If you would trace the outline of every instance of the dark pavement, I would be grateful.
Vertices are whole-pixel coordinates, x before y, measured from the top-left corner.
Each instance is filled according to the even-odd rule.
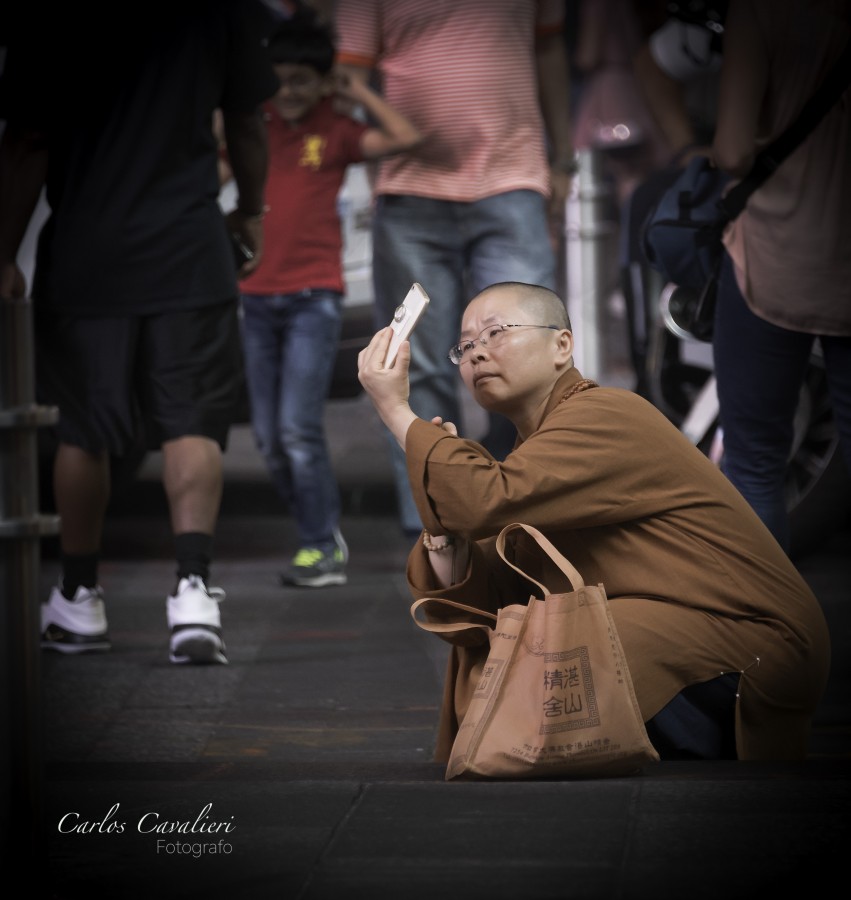
[[[851,522],[798,563],[824,606],[834,640],[831,681],[816,719],[809,760],[799,765],[736,763],[662,763],[634,777],[583,781],[445,783],[442,766],[431,761],[445,657],[443,642],[413,625],[404,573],[408,544],[399,534],[385,449],[369,405],[361,398],[330,404],[329,426],[345,501],[343,529],[351,550],[348,585],[324,589],[283,589],[276,574],[295,546],[292,520],[281,512],[244,428],[236,430],[227,458],[227,480],[212,580],[228,592],[222,611],[230,665],[178,668],[168,663],[165,600],[173,578],[171,541],[154,457],[110,512],[102,573],[113,645],[111,653],[71,658],[47,652],[41,656],[45,739],[44,815],[52,896],[59,898],[223,898],[325,900],[343,898],[584,900],[658,898],[763,898],[783,889],[824,897],[833,878],[844,892],[851,823]],[[45,544],[40,586],[45,597],[59,570],[49,543]]]

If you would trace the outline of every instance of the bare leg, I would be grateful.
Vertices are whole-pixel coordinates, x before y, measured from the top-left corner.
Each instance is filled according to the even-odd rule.
[[[172,531],[175,535],[190,532],[198,532],[213,535],[216,525],[221,501],[223,482],[222,448],[213,440],[198,436],[187,436],[165,442],[162,447],[163,457],[163,482],[169,505]]]
[[[72,654],[110,650],[110,643],[102,593],[91,578],[97,579],[97,565],[105,516],[110,494],[110,462],[107,452],[93,453],[68,444],[60,443],[54,461],[54,489],[57,508],[60,518],[60,543],[62,555],[62,580],[53,589],[47,602],[41,605],[41,647]]]
[[[186,436],[163,444],[163,481],[169,504],[172,530],[178,545],[189,539],[197,552],[199,537],[203,547],[205,534],[212,537],[217,522],[223,486],[222,448],[213,440],[198,436]],[[179,664],[227,663],[224,643],[221,636],[221,623],[218,602],[224,595],[219,589],[208,590],[203,582],[188,576],[179,580],[175,593],[167,599],[167,617],[170,630],[170,661]],[[182,552],[178,548],[178,577],[182,563]]]
[[[110,494],[109,456],[106,452],[95,454],[72,445],[60,444],[54,462],[54,488],[57,508],[61,521],[61,550],[68,555],[95,554],[99,552],[105,516]]]

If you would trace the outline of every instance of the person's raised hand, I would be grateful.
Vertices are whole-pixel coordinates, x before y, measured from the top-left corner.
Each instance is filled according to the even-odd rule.
[[[342,112],[353,113],[362,101],[366,87],[357,79],[352,78],[348,72],[336,68],[330,75],[330,82],[335,98],[335,110]]]
[[[410,408],[408,401],[410,392],[408,376],[410,361],[410,345],[408,341],[402,342],[394,364],[390,367],[385,367],[385,361],[393,332],[392,328],[387,326],[376,333],[367,346],[358,354],[358,379],[371,400],[382,420],[403,448],[407,428],[416,417]]]

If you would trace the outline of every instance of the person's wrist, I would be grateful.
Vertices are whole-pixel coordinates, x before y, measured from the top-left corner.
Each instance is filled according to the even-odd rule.
[[[440,553],[452,550],[455,546],[455,540],[454,536],[447,534],[432,536],[429,532],[424,530],[423,533],[423,543],[426,549],[430,552]]]
[[[262,222],[266,214],[269,210],[269,207],[264,205],[259,212],[248,209],[239,206],[235,209],[238,215],[247,222]]]
[[[575,155],[568,158],[555,159],[551,164],[551,169],[572,176],[577,174],[579,166],[578,159]]]

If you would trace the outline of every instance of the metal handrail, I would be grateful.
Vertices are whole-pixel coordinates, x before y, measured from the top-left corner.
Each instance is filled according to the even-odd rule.
[[[37,430],[57,421],[56,408],[36,406],[31,307],[28,299],[0,298],[0,511],[0,609],[2,613],[2,674],[7,702],[2,705],[4,722],[1,730],[6,742],[2,752],[9,769],[3,775],[10,800],[11,834],[1,836],[5,846],[14,848],[16,855],[36,864],[43,862],[46,851],[42,833],[42,801],[43,757],[42,753],[38,582],[41,537],[59,532],[59,517],[43,515],[39,509]]]

